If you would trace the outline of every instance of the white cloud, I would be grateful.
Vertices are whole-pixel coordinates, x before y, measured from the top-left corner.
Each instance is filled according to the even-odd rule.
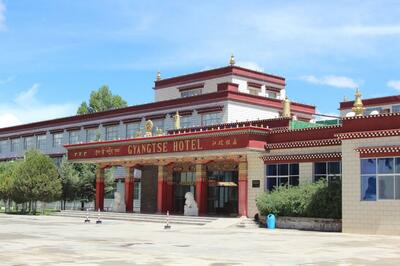
[[[15,80],[15,76],[10,76],[4,79],[1,79],[0,81],[0,85],[4,85],[9,83]]]
[[[261,66],[254,62],[238,62],[235,64],[241,67],[257,71],[262,72],[264,72],[264,70]]]
[[[5,22],[6,18],[5,17],[6,8],[3,2],[1,1],[3,0],[0,0],[0,31],[6,29]]]
[[[352,79],[348,77],[343,76],[327,75],[329,76],[317,77],[312,75],[309,75],[300,77],[300,78],[305,81],[313,84],[324,85],[341,88],[349,88],[353,89],[359,86],[359,84]]]
[[[59,104],[48,104],[42,102],[36,97],[39,91],[39,84],[35,84],[28,89],[17,94],[12,102],[13,103],[0,103],[0,127],[7,127],[16,125],[26,123],[51,119],[67,116],[74,114],[77,108],[78,104],[71,103]]]
[[[35,102],[35,97],[38,91],[39,85],[39,84],[35,83],[32,87],[25,91],[23,91],[18,94],[17,95],[14,101],[19,105],[27,105],[31,104]]]
[[[391,80],[387,82],[387,86],[394,89],[399,90],[400,90],[400,80]]]

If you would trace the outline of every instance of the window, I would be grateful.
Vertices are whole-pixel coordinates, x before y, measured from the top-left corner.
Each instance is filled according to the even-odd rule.
[[[93,142],[98,140],[97,135],[97,130],[99,129],[95,128],[89,128],[91,129],[86,129],[86,142]]]
[[[222,122],[222,113],[220,112],[216,113],[206,113],[202,115],[202,125],[205,126],[219,124]]]
[[[11,152],[17,152],[19,150],[20,142],[20,138],[14,138],[16,139],[11,139]]]
[[[361,200],[368,201],[383,200],[387,200],[400,199],[400,157],[395,158],[379,158],[361,159]]]
[[[266,174],[265,191],[271,191],[278,186],[288,185],[295,186],[299,185],[299,164],[269,164],[266,168]]]
[[[53,145],[51,146],[55,147],[58,147],[62,145],[63,133],[54,133],[53,136]]]
[[[341,163],[338,161],[334,162],[318,162],[314,163],[314,182],[316,182],[323,178],[328,180],[329,181],[340,179],[341,175]]]
[[[157,119],[152,121],[153,123],[153,128],[152,132],[153,136],[156,135],[157,135],[157,129],[161,128],[164,132],[164,119]]]
[[[393,113],[400,112],[400,105],[396,105],[392,106],[392,111]]]
[[[184,128],[188,128],[193,126],[192,121],[192,116],[182,116],[180,122],[181,120],[181,127]]]
[[[5,153],[7,150],[7,140],[4,140],[0,141],[0,153]]]
[[[258,96],[260,92],[260,89],[258,88],[248,87],[249,93],[249,94],[253,95],[257,95]]]
[[[371,112],[375,111],[379,111],[377,112],[382,113],[383,109],[382,107],[371,107],[369,108],[365,108],[364,113],[364,115],[370,115],[371,113]]]
[[[126,134],[127,138],[132,138],[136,137],[136,133],[140,131],[140,123],[129,123],[127,124],[126,125]]]
[[[33,149],[35,146],[34,141],[34,137],[32,136],[28,137],[25,137],[24,140],[24,149],[26,150]]]
[[[109,126],[105,127],[106,133],[106,140],[116,140],[118,137],[118,126],[116,125],[114,126]]]
[[[75,144],[79,143],[79,137],[80,131],[78,130],[74,130],[76,131],[70,131],[69,134],[69,144]]]
[[[181,91],[181,98],[192,97],[192,96],[201,95],[201,90],[199,87],[198,89],[194,89]]]
[[[278,94],[275,92],[268,91],[268,97],[270,98],[277,99],[278,98]]]
[[[37,149],[44,150],[46,146],[46,139],[47,141],[46,135],[41,135],[37,136]]]

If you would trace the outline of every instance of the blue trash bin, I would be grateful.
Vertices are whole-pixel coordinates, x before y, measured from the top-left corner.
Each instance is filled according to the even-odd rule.
[[[269,214],[267,217],[267,228],[270,229],[275,229],[276,223],[276,219],[274,215],[273,214]]]

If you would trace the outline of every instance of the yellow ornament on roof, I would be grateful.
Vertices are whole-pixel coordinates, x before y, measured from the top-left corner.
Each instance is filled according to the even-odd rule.
[[[364,112],[364,107],[361,98],[362,94],[360,92],[358,88],[357,87],[355,95],[355,99],[352,110],[355,114],[357,116],[363,116]]]
[[[231,54],[230,61],[229,62],[230,66],[234,66],[235,64],[235,58],[233,54]]]
[[[175,121],[174,125],[175,129],[180,129],[181,127],[180,117],[181,117],[179,114],[178,110],[174,116],[174,121]]]
[[[156,77],[156,81],[160,81],[161,79],[161,75],[160,71],[158,71]]]
[[[291,103],[287,96],[286,96],[284,100],[283,101],[283,108],[282,117],[287,118],[291,118]]]

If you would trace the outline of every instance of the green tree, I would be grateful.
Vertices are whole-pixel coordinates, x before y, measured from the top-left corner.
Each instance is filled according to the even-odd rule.
[[[81,209],[84,210],[85,208],[85,203],[95,200],[96,190],[96,164],[86,164],[74,163],[74,167],[78,174],[79,178],[77,191],[77,198],[79,198],[81,202]],[[114,176],[112,175],[112,171],[106,171],[105,178],[104,186],[105,194],[113,190],[114,180]]]
[[[14,184],[14,180],[16,175],[16,170],[19,165],[20,165],[21,161],[12,161],[10,162],[5,162],[0,164],[0,199],[2,199],[5,203],[6,208],[6,212],[9,212],[10,210],[11,203],[13,198]]]
[[[74,164],[69,162],[66,158],[67,157],[63,157],[61,164],[58,170],[61,179],[62,187],[61,200],[62,198],[61,205],[61,209],[65,209],[66,202],[76,200],[78,196],[79,180],[79,174],[77,170],[75,169]]]
[[[127,107],[127,101],[123,100],[121,96],[117,95],[113,95],[108,86],[104,84],[101,88],[96,91],[92,91],[90,97],[89,102],[84,101],[80,106],[77,111],[78,115],[92,113]]]
[[[18,202],[29,202],[30,207],[32,203],[34,214],[36,211],[36,201],[50,202],[60,199],[62,184],[57,169],[52,159],[36,150],[30,150],[25,153],[25,159],[16,170],[16,176],[14,182],[14,199]]]

